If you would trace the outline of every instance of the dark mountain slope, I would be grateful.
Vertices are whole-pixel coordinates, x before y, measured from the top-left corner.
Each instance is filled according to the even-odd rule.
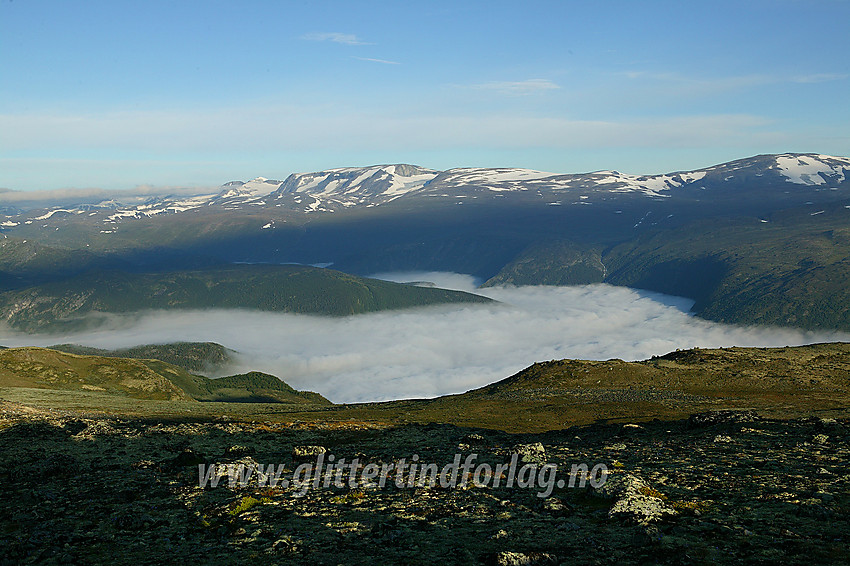
[[[463,302],[486,303],[489,299],[463,292],[413,286],[357,277],[331,270],[298,266],[240,265],[224,268],[191,271],[140,274],[119,272],[101,272],[0,294],[0,310],[5,320],[15,328],[32,331],[80,326],[87,314],[124,313],[152,309],[244,308],[266,311],[316,314],[337,316],[445,303]]]

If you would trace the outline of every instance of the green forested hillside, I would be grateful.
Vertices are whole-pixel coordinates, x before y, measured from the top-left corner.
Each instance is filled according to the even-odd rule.
[[[338,316],[443,303],[466,302],[490,302],[489,299],[463,292],[413,286],[357,277],[332,270],[290,265],[240,265],[202,270],[159,273],[96,272],[0,294],[0,313],[10,325],[21,330],[32,331],[80,326],[88,313],[123,313],[151,309],[245,308],[266,311],[318,314]]]
[[[694,311],[704,318],[728,323],[783,325],[800,327],[850,330],[850,225],[846,217],[850,212],[841,207],[813,217],[806,210],[777,217],[768,222],[750,219],[721,222],[702,222],[679,229],[661,232],[614,247],[605,256],[604,260],[609,270],[606,282],[686,296],[695,300]]]
[[[485,282],[484,287],[503,285],[580,285],[601,282],[606,274],[606,268],[602,262],[600,250],[591,246],[581,246],[568,241],[560,240],[534,244],[525,249],[522,253],[504,267],[494,276]]]
[[[654,230],[610,246],[600,253],[593,245],[561,242],[531,246],[485,284],[570,284],[602,282],[688,297],[695,300],[693,311],[703,318],[728,323],[793,326],[810,329],[831,329],[850,330],[850,209],[840,204],[818,210],[808,207],[776,213],[768,218],[745,217],[696,221],[676,228]]]

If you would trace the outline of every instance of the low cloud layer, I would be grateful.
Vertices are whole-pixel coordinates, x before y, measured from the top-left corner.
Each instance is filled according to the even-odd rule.
[[[778,328],[745,328],[708,322],[686,314],[691,303],[685,299],[599,284],[590,286],[497,288],[476,291],[501,302],[490,305],[443,306],[336,318],[240,311],[153,312],[119,319],[119,327],[65,336],[35,337],[5,333],[0,339],[3,346],[46,345],[69,342],[105,348],[177,341],[214,341],[240,352],[240,359],[230,373],[257,370],[275,374],[294,387],[317,391],[336,402],[369,401],[432,396],[466,391],[512,375],[536,361],[566,358],[639,360],[687,347],[780,346],[850,339],[849,334],[833,332],[808,332]],[[444,287],[472,290],[475,282],[469,276],[446,274],[411,273],[382,276],[397,281],[433,281]]]
[[[210,194],[219,191],[221,187],[162,187],[141,185],[132,189],[122,190],[107,190],[99,188],[77,188],[23,191],[8,189],[0,189],[0,205],[7,204],[12,204],[24,207],[31,206],[64,206],[80,204],[93,204],[112,199],[129,203],[141,202],[146,198],[154,196],[194,196],[202,194]]]

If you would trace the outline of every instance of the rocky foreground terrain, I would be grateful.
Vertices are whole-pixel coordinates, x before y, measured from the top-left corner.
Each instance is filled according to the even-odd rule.
[[[0,417],[0,564],[193,564],[615,564],[837,564],[850,562],[850,420],[815,417],[775,420],[747,411],[717,411],[675,421],[590,425],[537,434],[516,434],[446,425],[411,424],[388,427],[368,423],[238,422],[224,418],[197,420],[136,419],[31,408],[17,403],[1,402]],[[300,497],[296,487],[229,486],[227,476],[215,487],[199,488],[199,464],[284,464],[286,473],[322,454],[374,463],[393,462],[417,454],[421,462],[450,463],[456,454],[478,453],[480,462],[502,463],[518,452],[526,464],[549,462],[566,468],[575,463],[604,463],[611,473],[602,487],[556,487],[549,498],[538,497],[539,487],[396,488],[392,481],[382,489],[364,485],[310,489]]]

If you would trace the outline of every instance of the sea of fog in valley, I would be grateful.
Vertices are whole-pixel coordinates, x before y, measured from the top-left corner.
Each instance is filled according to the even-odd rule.
[[[336,403],[434,396],[462,392],[505,378],[537,361],[567,358],[638,360],[688,347],[781,346],[850,339],[850,334],[835,332],[809,332],[786,328],[740,327],[704,321],[687,313],[693,302],[686,299],[602,284],[568,287],[515,287],[476,289],[476,282],[471,276],[443,273],[394,273],[375,276],[400,282],[429,281],[442,287],[480,293],[500,302],[488,305],[450,305],[359,315],[339,318],[236,310],[158,311],[112,317],[107,327],[66,335],[25,335],[3,330],[0,345],[13,346],[71,343],[110,349],[144,344],[189,341],[213,341],[239,352],[236,364],[226,369],[228,374],[257,370],[275,374],[295,388],[318,391]]]

